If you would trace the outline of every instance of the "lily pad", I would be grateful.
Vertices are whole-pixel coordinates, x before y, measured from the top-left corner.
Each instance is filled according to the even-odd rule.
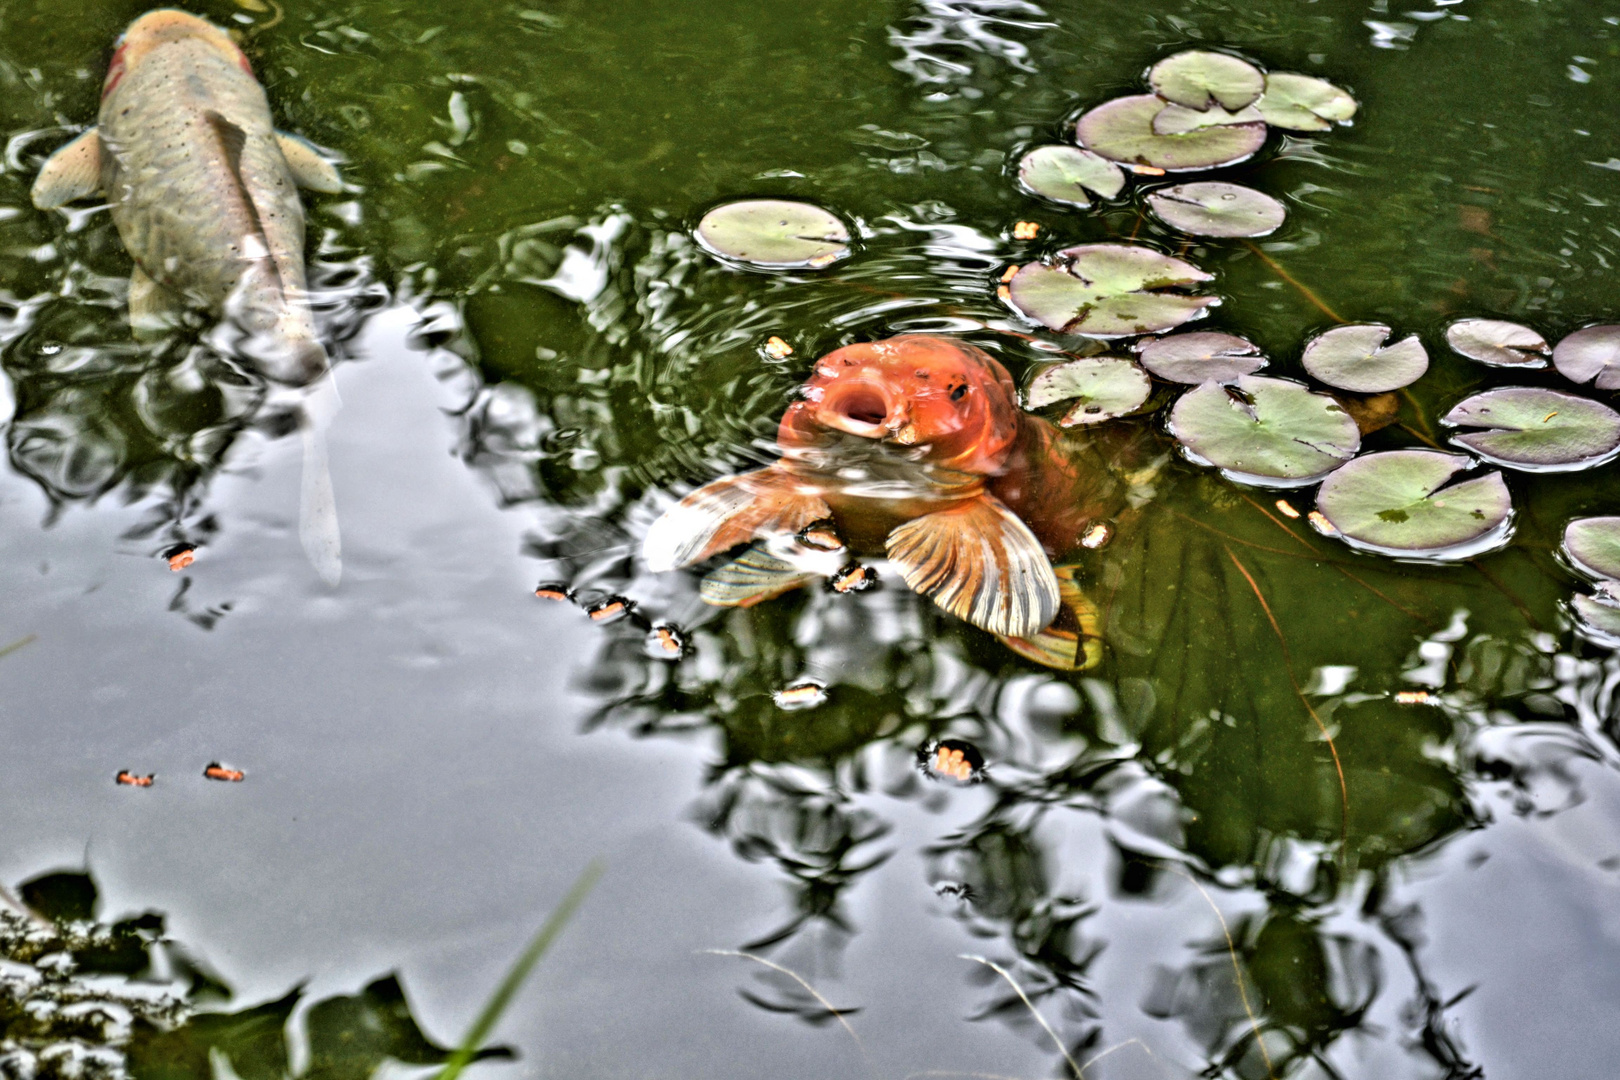
[[[1455,434],[1450,441],[1467,448],[1492,463],[1526,471],[1543,472],[1573,471],[1600,464],[1620,453],[1620,414],[1599,402],[1559,391],[1527,387],[1512,387],[1483,392],[1465,399],[1441,419],[1443,423],[1453,426],[1488,429]]]
[[[1031,150],[1019,161],[1018,174],[1020,183],[1029,191],[1044,198],[1082,208],[1091,206],[1088,191],[1104,198],[1114,198],[1123,188],[1127,178],[1117,164],[1090,151],[1067,145],[1048,145]]]
[[[1226,124],[1202,128],[1176,135],[1159,135],[1153,129],[1154,120],[1168,104],[1155,94],[1126,96],[1100,105],[1081,116],[1076,127],[1076,140],[1086,148],[1106,158],[1132,165],[1142,165],[1170,172],[1201,170],[1236,163],[1249,158],[1263,146],[1267,129],[1264,123]]]
[[[1159,135],[1181,135],[1203,128],[1246,123],[1264,123],[1264,118],[1253,105],[1236,111],[1229,111],[1217,105],[1202,111],[1171,103],[1158,113],[1152,121],[1152,130]]]
[[[1453,477],[1473,464],[1467,456],[1419,449],[1367,454],[1344,466],[1324,481],[1317,497],[1317,508],[1350,546],[1383,554],[1449,560],[1468,558],[1504,544],[1510,531],[1511,497],[1499,471],[1444,487]]]
[[[1175,54],[1160,61],[1151,68],[1148,76],[1150,84],[1160,97],[1190,109],[1205,110],[1215,103],[1228,110],[1239,110],[1257,101],[1266,87],[1266,77],[1258,68],[1241,59],[1226,54],[1202,50],[1190,50]]]
[[[1194,384],[1209,382],[1228,382],[1266,367],[1267,361],[1257,346],[1243,338],[1222,332],[1193,332],[1151,339],[1137,346],[1141,365],[1154,375],[1172,382]]]
[[[1592,325],[1576,331],[1563,338],[1553,350],[1553,363],[1559,372],[1575,383],[1587,383],[1596,377],[1595,387],[1602,390],[1620,389],[1620,325]]]
[[[1562,541],[1562,550],[1572,565],[1578,570],[1594,578],[1620,581],[1620,517],[1584,517],[1570,521],[1565,528]]]
[[[1413,335],[1387,346],[1383,345],[1392,329],[1382,324],[1354,324],[1330,329],[1306,344],[1302,359],[1305,369],[1315,378],[1335,388],[1362,394],[1384,393],[1410,385],[1428,370],[1428,356],[1418,337]]]
[[[1546,366],[1545,356],[1551,351],[1543,337],[1530,328],[1511,322],[1487,319],[1464,319],[1452,324],[1446,331],[1447,344],[1459,354],[1489,366],[1508,367],[1541,368]]]
[[[1299,131],[1327,131],[1335,122],[1346,123],[1353,117],[1357,109],[1357,102],[1347,92],[1322,79],[1293,72],[1274,72],[1266,74],[1264,92],[1254,106],[1267,123],[1278,128]]]
[[[1190,235],[1225,238],[1266,236],[1273,232],[1283,224],[1287,214],[1284,205],[1267,194],[1240,185],[1223,182],[1193,182],[1160,189],[1147,196],[1147,203],[1154,214],[1171,227]]]
[[[1037,409],[1059,402],[1075,399],[1075,403],[1059,421],[1061,426],[1068,427],[1101,422],[1131,413],[1145,404],[1152,392],[1151,380],[1143,370],[1127,358],[1101,356],[1078,359],[1048,366],[1039,372],[1031,382],[1027,398],[1027,407]]]
[[[711,210],[698,222],[696,238],[709,252],[750,265],[771,268],[819,268],[850,255],[850,234],[844,222],[830,212],[812,204],[790,200],[760,199],[726,203]]]
[[[1571,607],[1578,618],[1578,629],[1601,643],[1612,647],[1620,644],[1620,605],[1605,598],[1577,595],[1572,598]]]
[[[1252,375],[1239,377],[1234,385],[1205,383],[1181,397],[1173,409],[1168,427],[1194,462],[1216,466],[1230,479],[1267,487],[1298,487],[1315,482],[1352,458],[1360,447],[1360,432],[1353,418],[1334,400],[1293,381]]]
[[[1153,291],[1212,280],[1212,276],[1189,263],[1143,247],[1115,244],[1090,244],[1061,250],[1056,267],[1033,262],[1022,267],[1008,284],[1008,298],[1021,313],[1055,331],[1101,337],[1130,336],[1169,329],[1201,314],[1204,308],[1219,302],[1217,297]]]

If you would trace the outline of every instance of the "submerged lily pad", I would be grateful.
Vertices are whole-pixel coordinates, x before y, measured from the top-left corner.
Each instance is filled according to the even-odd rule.
[[[1239,162],[1253,155],[1264,144],[1267,128],[1263,122],[1230,124],[1201,128],[1179,135],[1159,135],[1153,129],[1154,120],[1168,104],[1155,94],[1125,96],[1100,105],[1081,116],[1076,127],[1076,139],[1081,145],[1106,158],[1125,163],[1143,165],[1169,172],[1199,170]]]
[[[1441,419],[1446,425],[1488,429],[1455,434],[1450,441],[1467,448],[1492,463],[1526,471],[1545,472],[1572,471],[1600,464],[1620,453],[1620,414],[1600,403],[1559,391],[1527,387],[1513,387],[1488,391],[1466,398]]]
[[[1306,344],[1302,359],[1305,369],[1315,378],[1335,388],[1363,394],[1383,393],[1411,385],[1428,370],[1428,356],[1417,336],[1412,335],[1388,346],[1383,345],[1392,329],[1382,324],[1354,324],[1330,329]]]
[[[1328,131],[1334,122],[1345,123],[1353,117],[1357,109],[1357,102],[1347,92],[1322,79],[1293,72],[1274,72],[1266,74],[1264,92],[1254,106],[1268,124],[1283,129],[1301,131]]]
[[[1455,475],[1473,464],[1467,456],[1426,450],[1401,450],[1365,455],[1344,466],[1324,481],[1317,497],[1317,508],[1350,546],[1385,554],[1438,559],[1457,559],[1470,557],[1505,543],[1510,525],[1511,497],[1499,471],[1444,487]]]
[[[1203,128],[1246,123],[1264,123],[1264,118],[1253,105],[1236,111],[1229,111],[1217,105],[1201,111],[1172,103],[1159,112],[1152,121],[1152,130],[1159,135],[1181,135]]]
[[[1212,276],[1189,263],[1143,247],[1115,244],[1090,244],[1061,250],[1057,267],[1031,262],[1020,269],[1007,285],[1010,302],[1026,316],[1056,331],[1102,337],[1126,336],[1167,330],[1199,315],[1207,307],[1218,302],[1218,297],[1151,291],[1212,280]]]
[[[1030,150],[1019,162],[1018,175],[1021,184],[1032,193],[1051,200],[1083,208],[1091,206],[1088,191],[1104,198],[1113,198],[1123,189],[1126,179],[1123,172],[1117,164],[1090,151],[1067,145],[1049,145]]]
[[[1566,526],[1562,540],[1563,552],[1575,568],[1595,578],[1620,581],[1620,516],[1580,518],[1573,520]]]
[[[1295,487],[1315,482],[1352,458],[1360,447],[1360,432],[1353,418],[1329,396],[1312,392],[1306,387],[1290,380],[1244,375],[1233,385],[1206,383],[1180,397],[1173,410],[1168,427],[1194,461],[1215,466],[1231,479],[1272,487]]]
[[[1267,362],[1257,346],[1241,337],[1221,332],[1193,332],[1151,339],[1137,346],[1141,365],[1154,375],[1172,382],[1192,384],[1230,381],[1255,372],[1266,366]]]
[[[1553,363],[1559,372],[1575,383],[1586,383],[1596,377],[1595,387],[1604,390],[1620,389],[1620,325],[1592,325],[1576,331],[1563,338],[1553,350]]]
[[[1545,356],[1551,351],[1542,336],[1530,328],[1511,322],[1487,319],[1464,319],[1452,324],[1446,331],[1447,344],[1459,354],[1490,366],[1536,368],[1546,367]]]
[[[713,253],[755,266],[777,268],[818,268],[850,255],[850,234],[843,221],[825,209],[812,204],[790,200],[758,199],[727,203],[710,210],[699,223],[695,232],[700,244]]]
[[[1173,103],[1195,110],[1205,110],[1215,103],[1229,110],[1242,109],[1259,99],[1266,85],[1265,75],[1252,64],[1231,55],[1203,50],[1187,50],[1158,61],[1149,71],[1149,82],[1159,96]]]
[[[1102,356],[1078,359],[1052,365],[1039,372],[1030,384],[1027,401],[1028,408],[1037,409],[1059,402],[1074,399],[1075,403],[1059,421],[1061,426],[1068,427],[1100,422],[1128,414],[1140,408],[1150,397],[1152,390],[1151,380],[1143,370],[1128,359]]]
[[[1286,218],[1286,210],[1282,203],[1266,194],[1240,185],[1222,182],[1191,182],[1153,191],[1146,200],[1154,214],[1171,227],[1190,235],[1225,238],[1266,236],[1279,228]]]

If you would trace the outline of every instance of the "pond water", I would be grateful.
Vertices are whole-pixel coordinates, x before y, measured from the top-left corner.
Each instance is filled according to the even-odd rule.
[[[486,1077],[962,1077],[1610,1077],[1620,1045],[1620,780],[1613,652],[1575,627],[1570,600],[1591,590],[1557,554],[1569,518],[1620,511],[1614,466],[1565,474],[1507,473],[1516,530],[1504,550],[1444,565],[1359,553],[1304,526],[1312,492],[1246,488],[1175,453],[1160,412],[1113,421],[1164,457],[1111,544],[1081,557],[1081,579],[1105,612],[1104,662],[1076,675],[1035,666],[898,586],[847,596],[812,589],[735,612],[703,607],[696,573],[641,573],[636,541],[673,495],[768,457],[776,422],[817,355],[902,331],[954,332],[994,353],[1019,379],[1078,341],[1020,321],[995,296],[1002,269],[1075,244],[1131,237],[1203,266],[1222,301],[1197,327],[1244,334],[1295,379],[1304,341],[1341,318],[1421,335],[1432,361],[1368,451],[1445,441],[1438,417],[1478,389],[1566,384],[1553,372],[1498,372],[1450,352],[1443,331],[1461,316],[1516,319],[1555,341],[1586,323],[1620,320],[1620,3],[1567,0],[1255,1],[909,0],[683,4],[211,2],[195,10],[240,32],[281,125],[341,154],[348,193],[309,197],[311,272],[343,402],[326,436],[343,544],[342,584],[326,586],[299,548],[300,451],[289,390],[271,390],[191,340],[134,345],[123,308],[130,263],[105,211],[36,212],[27,193],[43,157],[93,116],[111,44],[139,3],[15,0],[0,10],[0,109],[9,138],[0,179],[0,410],[10,455],[1,469],[0,666],[0,881],[12,888],[53,870],[90,873],[104,921],[150,910],[231,989],[222,1012],[275,1001],[269,1039],[146,1053],[145,1075],[365,1075],[383,1059],[413,1060],[408,1041],[337,1054],[321,1006],[396,972],[414,1021],[438,1043],[456,1043],[524,943],[593,858],[607,871],[494,1032],[518,1057],[472,1067]],[[1272,136],[1256,159],[1217,173],[1282,200],[1289,220],[1266,239],[1187,242],[1144,213],[1140,189],[1082,212],[1020,194],[1011,171],[1026,148],[1065,139],[1080,110],[1142,89],[1149,64],[1194,45],[1333,80],[1361,103],[1353,124],[1318,135]],[[707,208],[744,195],[807,198],[854,224],[855,254],[821,271],[759,274],[720,264],[691,239]],[[536,582],[565,582],[586,602],[621,593],[689,638],[678,664],[647,655],[643,628],[533,596]],[[988,762],[978,784],[945,782],[918,767],[938,739],[964,741]],[[818,708],[781,709],[772,693],[805,677],[827,686]],[[239,784],[204,779],[211,761],[244,771]],[[114,784],[119,770],[156,775],[148,789]]]

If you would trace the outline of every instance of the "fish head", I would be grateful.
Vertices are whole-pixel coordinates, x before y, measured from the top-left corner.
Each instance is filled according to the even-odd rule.
[[[175,9],[158,9],[146,13],[135,20],[118,39],[103,90],[103,97],[110,93],[125,76],[159,51],[181,45],[213,50],[252,75],[251,64],[228,32],[198,16]]]
[[[798,402],[789,407],[779,428],[779,441],[787,452],[824,446],[842,436],[852,436],[905,451],[912,459],[959,472],[992,475],[1001,470],[1018,436],[1020,415],[1014,385],[1007,371],[983,350],[957,339],[930,335],[903,335],[881,341],[845,346],[820,359]]]

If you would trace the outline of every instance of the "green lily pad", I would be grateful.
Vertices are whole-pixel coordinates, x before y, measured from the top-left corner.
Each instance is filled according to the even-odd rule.
[[[1258,68],[1241,59],[1226,54],[1202,50],[1189,50],[1172,55],[1154,65],[1148,73],[1148,81],[1158,95],[1168,101],[1195,110],[1205,110],[1215,103],[1228,110],[1238,110],[1250,105],[1259,99],[1266,86],[1266,77]]]
[[[1134,412],[1146,403],[1152,392],[1151,380],[1143,370],[1130,360],[1117,357],[1098,356],[1079,359],[1051,365],[1041,370],[1031,382],[1027,397],[1027,408],[1038,409],[1059,402],[1075,399],[1075,403],[1059,421],[1061,426],[1070,427],[1105,421]]]
[[[850,234],[844,222],[827,210],[809,203],[788,200],[758,199],[727,203],[710,210],[700,221],[695,232],[699,243],[712,253],[753,266],[772,268],[820,268],[850,255]]]
[[[1167,136],[1184,134],[1204,128],[1246,123],[1264,123],[1264,118],[1253,105],[1234,111],[1229,111],[1217,105],[1202,111],[1171,103],[1153,117],[1152,128],[1155,134]]]
[[[1293,72],[1273,72],[1267,74],[1263,93],[1254,106],[1269,125],[1287,130],[1306,131],[1325,131],[1330,129],[1334,122],[1347,123],[1357,111],[1357,103],[1347,92],[1322,79]]]
[[[1551,351],[1542,336],[1530,328],[1508,321],[1485,319],[1464,319],[1452,324],[1446,331],[1447,344],[1459,354],[1489,366],[1507,367],[1540,368],[1547,366],[1545,356]]]
[[[1127,178],[1117,164],[1092,152],[1068,145],[1050,145],[1036,148],[1023,156],[1019,162],[1018,177],[1022,186],[1033,194],[1058,202],[1082,208],[1091,206],[1088,191],[1104,198],[1114,198],[1123,188]]]
[[[1194,384],[1209,382],[1228,382],[1266,367],[1267,361],[1257,346],[1241,337],[1221,332],[1192,332],[1150,339],[1136,346],[1141,365],[1154,375],[1171,382]]]
[[[1230,479],[1267,487],[1298,487],[1318,481],[1353,457],[1360,447],[1360,432],[1353,418],[1332,398],[1290,380],[1242,375],[1233,385],[1206,383],[1182,396],[1172,410],[1168,427],[1192,461],[1217,467]]]
[[[1483,392],[1465,399],[1441,419],[1446,425],[1488,429],[1455,434],[1451,441],[1498,465],[1532,472],[1562,472],[1588,468],[1612,459],[1620,450],[1620,414],[1600,403],[1571,394],[1541,388],[1513,387]]]
[[[1125,96],[1100,105],[1081,116],[1076,126],[1077,143],[1110,160],[1172,172],[1200,170],[1239,162],[1252,156],[1264,145],[1267,127],[1262,123],[1227,124],[1203,128],[1176,135],[1158,135],[1153,128],[1154,120],[1168,104],[1155,94]]]
[[[1129,336],[1167,330],[1201,314],[1205,308],[1219,302],[1217,297],[1154,291],[1212,280],[1213,276],[1186,262],[1143,247],[1115,244],[1090,244],[1059,251],[1057,265],[1027,264],[1008,282],[1008,299],[1021,313],[1055,331],[1101,337]]]
[[[1620,646],[1620,605],[1608,598],[1577,595],[1572,598],[1571,607],[1577,617],[1577,627],[1583,634],[1611,647]]]
[[[1426,450],[1402,450],[1364,455],[1325,479],[1317,496],[1317,508],[1347,543],[1356,548],[1389,555],[1449,560],[1471,557],[1504,544],[1508,538],[1512,508],[1510,495],[1499,471],[1444,487],[1453,477],[1473,464],[1467,456]]]
[[[1602,390],[1620,389],[1620,325],[1590,325],[1564,337],[1552,351],[1553,363],[1559,372],[1575,383],[1586,383],[1596,378],[1595,387]]]
[[[1427,371],[1429,361],[1426,351],[1415,334],[1384,347],[1392,328],[1381,324],[1354,324],[1330,329],[1307,343],[1301,360],[1307,372],[1322,382],[1339,389],[1362,394],[1382,393],[1411,385]]]
[[[1171,227],[1190,235],[1225,238],[1266,236],[1280,228],[1286,217],[1286,209],[1279,201],[1261,192],[1240,185],[1222,182],[1191,182],[1157,190],[1147,196],[1147,203],[1154,214]]]
[[[1620,517],[1608,516],[1573,519],[1565,528],[1562,540],[1562,549],[1569,562],[1578,570],[1594,578],[1620,581]]]

